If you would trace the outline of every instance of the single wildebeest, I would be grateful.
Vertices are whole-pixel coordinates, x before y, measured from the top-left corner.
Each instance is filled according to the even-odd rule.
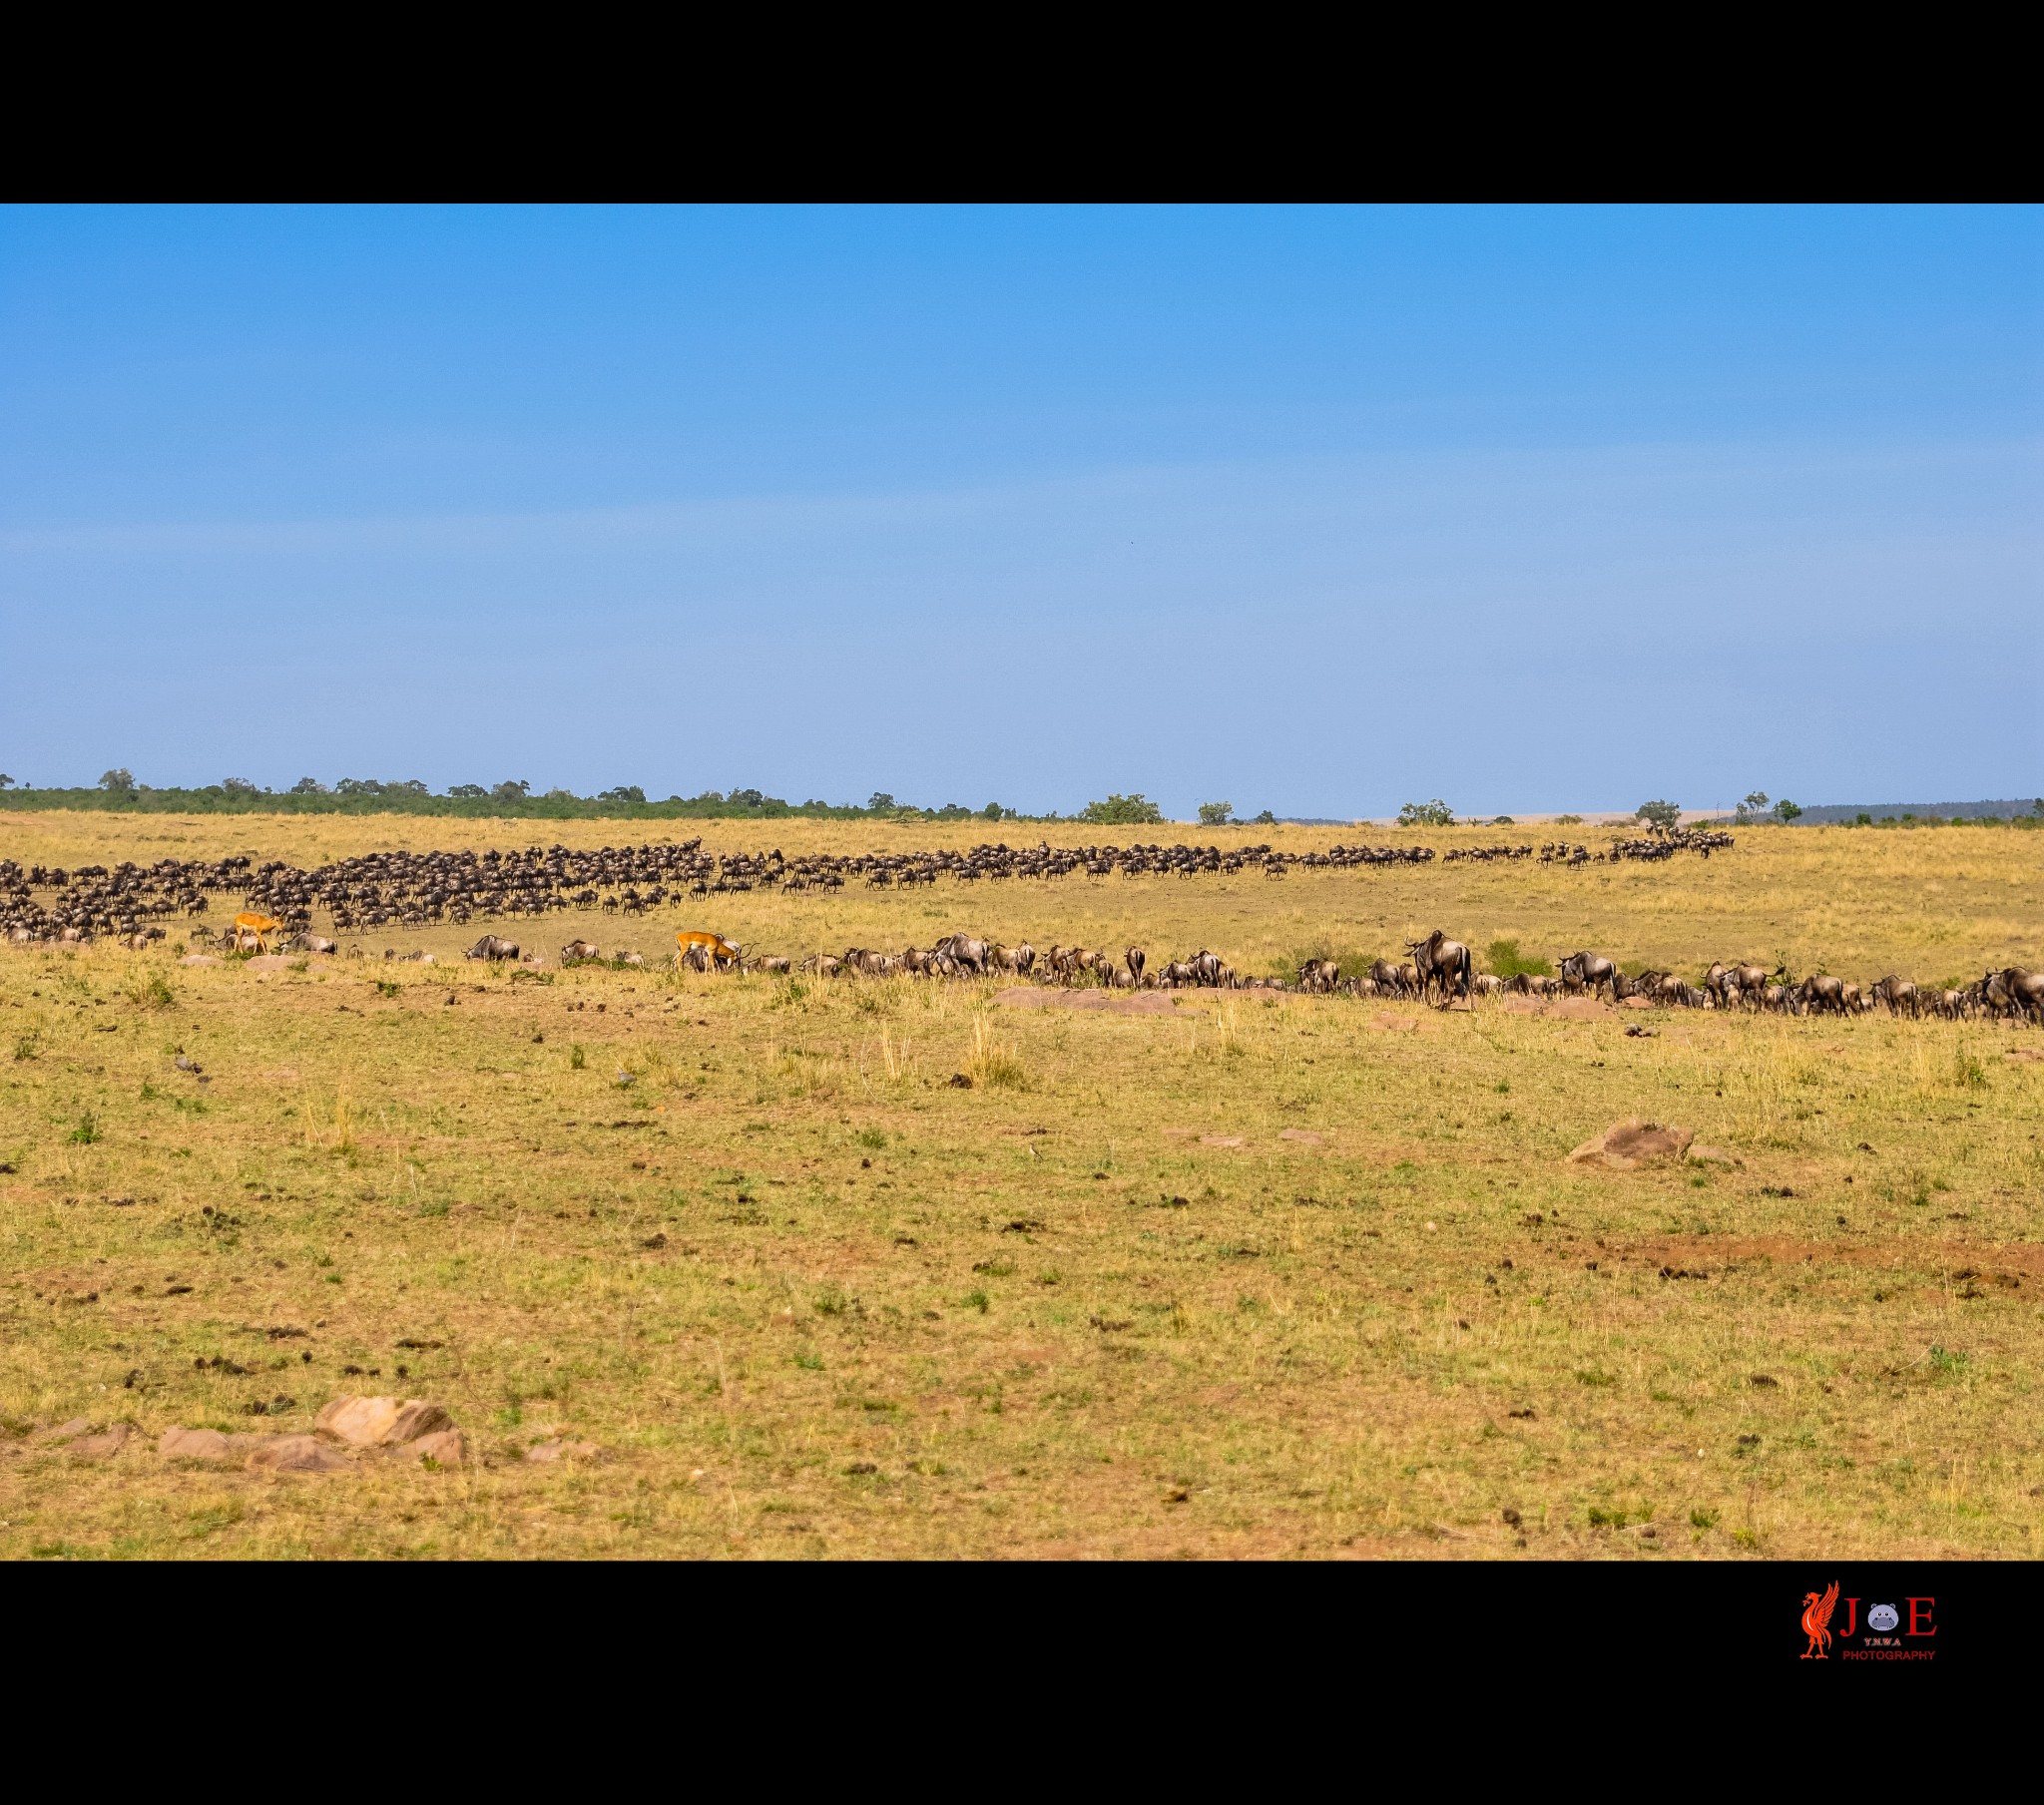
[[[1417,993],[1423,1001],[1432,987],[1439,985],[1443,1004],[1453,995],[1467,997],[1473,972],[1473,957],[1466,946],[1448,939],[1442,930],[1436,929],[1426,939],[1409,945],[1417,976]]]
[[[2011,1007],[2021,1015],[2044,1027],[2044,974],[2012,966],[1996,974]]]
[[[1192,964],[1182,961],[1169,961],[1163,969],[1161,976],[1164,988],[1176,988],[1197,985],[1198,977]]]
[[[764,957],[758,961],[757,968],[760,972],[777,975],[787,975],[790,970],[790,960],[784,957]]]
[[[1395,996],[1403,991],[1403,981],[1399,967],[1391,962],[1380,958],[1374,961],[1370,967],[1369,978],[1376,985],[1380,995]]]
[[[1317,994],[1327,994],[1333,992],[1339,981],[1339,964],[1331,959],[1308,959],[1297,970],[1298,987],[1302,991]]]
[[[1195,974],[1195,984],[1205,987],[1219,987],[1223,985],[1226,968],[1219,956],[1206,949],[1201,949],[1190,962]]]
[[[1766,995],[1774,978],[1786,979],[1786,967],[1778,967],[1773,974],[1755,964],[1744,964],[1730,968],[1729,983],[1735,984],[1743,995],[1760,1000],[1762,1006],[1766,1008]]]
[[[1498,996],[1504,993],[1505,985],[1503,980],[1494,975],[1486,973],[1476,975],[1472,982],[1476,994],[1484,996]]]
[[[602,956],[600,948],[594,943],[578,938],[565,945],[560,951],[559,958],[563,966],[579,962],[600,960]]]
[[[992,949],[985,940],[959,933],[954,933],[937,943],[933,951],[948,954],[961,968],[977,975],[983,973],[990,960]]]
[[[1144,949],[1130,945],[1125,950],[1125,959],[1130,976],[1136,985],[1140,986],[1147,961],[1147,957]]]
[[[307,932],[301,932],[285,943],[283,950],[315,954],[332,954],[337,950],[335,942]]]
[[[1821,974],[1806,978],[1800,988],[1802,1000],[1811,1011],[1818,1013],[1847,1013],[1842,980]]]
[[[1618,996],[1616,987],[1617,969],[1612,961],[1585,950],[1566,958],[1560,963],[1560,975],[1565,985],[1572,991],[1587,989],[1594,998],[1600,988],[1611,988],[1614,1003]]]
[[[493,962],[518,959],[520,950],[516,943],[492,934],[486,934],[462,956],[469,960],[485,960]]]

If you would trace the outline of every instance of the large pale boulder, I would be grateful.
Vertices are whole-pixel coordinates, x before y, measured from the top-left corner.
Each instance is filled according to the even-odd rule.
[[[400,1404],[395,1398],[342,1395],[329,1401],[315,1416],[314,1427],[316,1431],[356,1447],[370,1447],[382,1442],[399,1415]]]
[[[343,1395],[332,1400],[317,1413],[314,1427],[319,1432],[355,1447],[402,1446],[454,1428],[448,1412],[440,1405],[419,1400]]]

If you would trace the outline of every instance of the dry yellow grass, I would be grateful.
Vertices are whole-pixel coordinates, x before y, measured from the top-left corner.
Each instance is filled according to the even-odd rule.
[[[459,966],[181,970],[165,955],[0,949],[0,1553],[126,1555],[2035,1555],[2044,1465],[2035,1443],[2044,1097],[2043,1035],[1991,1026],[1643,1016],[1575,1022],[1316,999],[1187,997],[1165,1017],[1000,1009],[983,985],[792,983],[584,968],[538,980]],[[1929,979],[2042,960],[2037,838],[1989,830],[1807,832],[1754,833],[1731,856],[1583,873],[1495,867],[733,900],[651,922],[550,919],[548,948],[578,931],[655,955],[685,920],[774,951],[926,942],[952,927],[1170,953],[1208,944],[1248,971],[1313,945],[1380,951],[1424,927],[1682,967],[1732,953]],[[170,1424],[295,1428],[344,1388],[442,1399],[483,1457],[461,1472],[270,1477],[165,1464],[150,1450]],[[0,856],[64,864],[244,850],[304,864],[377,845],[504,844],[486,823],[0,819]],[[1617,1173],[1567,1166],[1567,1149],[1616,1118],[1675,1121],[1742,1162]],[[707,843],[842,849],[980,838],[973,830],[709,826]],[[149,1433],[106,1462],[45,1449],[39,1432],[77,1415]],[[546,1432],[598,1445],[595,1461],[535,1466],[522,1453]],[[1289,829],[1262,834],[1299,847],[1388,834]],[[453,929],[383,941],[451,952]],[[570,844],[621,838],[600,822],[563,829]]]

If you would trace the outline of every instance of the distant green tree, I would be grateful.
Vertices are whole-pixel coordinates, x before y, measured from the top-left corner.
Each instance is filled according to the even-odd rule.
[[[1448,826],[1453,824],[1454,812],[1445,801],[1437,797],[1423,803],[1408,802],[1401,807],[1396,822],[1402,826]]]
[[[220,786],[230,795],[253,795],[258,793],[258,788],[253,781],[239,777],[227,777]]]
[[[1637,818],[1665,831],[1670,831],[1679,823],[1681,810],[1678,804],[1663,800],[1643,802],[1635,812]]]
[[[530,793],[530,783],[525,780],[507,780],[496,785],[491,793],[493,799],[506,802],[522,800]]]
[[[120,793],[131,793],[137,788],[136,781],[131,771],[121,766],[104,772],[99,781],[99,786],[111,792]]]
[[[1742,822],[1750,821],[1766,814],[1771,807],[1770,798],[1765,791],[1757,790],[1748,794],[1736,808],[1736,819]]]
[[[647,799],[642,786],[634,785],[621,785],[599,793],[598,799],[604,801],[644,804]]]
[[[1078,818],[1092,824],[1142,824],[1162,822],[1162,809],[1139,792],[1127,795],[1112,793],[1103,801],[1089,801]]]
[[[1277,825],[1277,818],[1271,809],[1266,808],[1253,818],[1253,824],[1266,825]]]
[[[866,806],[869,810],[880,813],[892,812],[898,805],[894,796],[888,792],[874,792],[869,798]]]
[[[1583,819],[1581,815],[1573,813],[1564,813],[1554,817],[1554,824],[1559,826],[1580,825]]]
[[[1803,810],[1790,800],[1784,798],[1775,804],[1774,811],[1784,824],[1791,822],[1802,814]]]
[[[997,802],[989,802],[981,812],[982,818],[991,821],[998,821],[1003,818],[1004,814],[1011,812],[1004,809],[1002,805]]]
[[[1500,826],[1509,826],[1515,824],[1514,818],[1508,815],[1501,814],[1492,818],[1491,825]]]
[[[484,786],[474,783],[450,785],[446,793],[450,797],[470,799],[485,799],[489,793]]]
[[[1201,825],[1214,826],[1229,824],[1233,821],[1233,805],[1230,801],[1202,802],[1197,809]]]
[[[4,773],[0,773],[0,790],[14,787],[15,781],[12,777]]]
[[[307,795],[329,793],[326,786],[314,777],[307,776],[299,779],[291,788],[290,794]]]

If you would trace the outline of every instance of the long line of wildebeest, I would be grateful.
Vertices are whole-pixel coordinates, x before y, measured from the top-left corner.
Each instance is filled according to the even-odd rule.
[[[940,877],[962,884],[1154,875],[1182,877],[1253,872],[1279,879],[1289,871],[1425,864],[1440,856],[1430,846],[1335,846],[1323,852],[1292,853],[1259,845],[978,845],[966,851],[901,851],[854,855],[707,852],[694,840],[626,847],[372,853],[307,870],[242,855],[211,861],[164,859],[145,867],[132,862],[67,870],[0,861],[0,932],[18,943],[135,935],[172,914],[205,914],[212,897],[228,891],[294,930],[310,928],[314,909],[327,910],[337,931],[528,917],[570,909],[639,914],[675,900],[766,890],[792,894],[838,890],[855,881],[875,889],[934,886]],[[1553,842],[1536,849],[1540,862],[1575,865],[1626,860],[1662,860],[1686,850],[1706,856],[1733,843],[1722,830],[1681,829],[1615,838],[1607,851]],[[1531,844],[1449,849],[1442,861],[1534,858]],[[39,903],[36,890],[58,892]]]
[[[308,871],[247,857],[49,870],[0,860],[0,930],[13,944],[81,944],[106,936],[139,947],[166,934],[157,917],[206,914],[213,894],[238,892],[306,950],[333,950],[310,930],[315,906],[327,909],[338,932],[544,914],[572,908],[638,915],[672,901],[762,890],[836,889],[855,878],[875,887],[933,884],[939,874],[965,882],[1145,874],[1181,875],[1425,863],[1437,857],[1430,847],[1334,847],[1323,853],[1287,854],[1263,846],[974,847],[970,851],[855,855],[708,854],[697,841],[623,848],[370,854]],[[1715,962],[1697,984],[1665,971],[1629,972],[1588,950],[1561,959],[1556,976],[1478,973],[1470,950],[1437,931],[1398,961],[1376,958],[1365,972],[1344,973],[1333,960],[1309,959],[1290,979],[1243,977],[1208,948],[1152,968],[1144,950],[1130,946],[1119,960],[1100,948],[1007,946],[962,934],[898,953],[856,947],[800,961],[687,949],[701,967],[823,976],[1010,976],[1027,981],[1129,988],[1246,988],[1448,1002],[1482,996],[1603,997],[1670,1007],[1741,1009],[1788,1015],[1849,1014],[1884,1008],[1893,1014],[2015,1018],[2044,1025],[2044,975],[2009,966],[1962,988],[1920,987],[1894,973],[1866,986],[1818,972],[1793,981],[1784,968]],[[1721,830],[1682,830],[1614,841],[1608,853],[1555,843],[1538,848],[1541,861],[1573,864],[1710,852],[1733,843]],[[488,933],[468,957],[520,960],[516,943]],[[1531,858],[1532,846],[1452,849],[1446,858]],[[563,964],[601,960],[600,948],[580,939],[562,950]],[[48,905],[34,900],[37,888],[59,892]]]

